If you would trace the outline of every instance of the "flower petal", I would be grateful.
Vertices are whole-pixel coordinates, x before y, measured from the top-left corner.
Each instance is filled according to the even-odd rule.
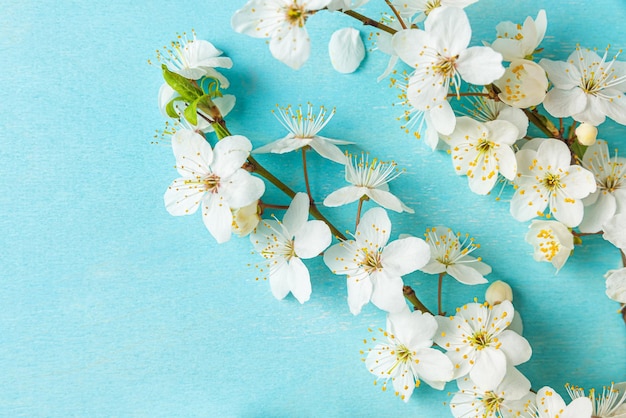
[[[372,283],[368,275],[363,277],[348,277],[347,281],[348,299],[348,303],[350,310],[353,315],[358,315],[361,311],[362,307],[368,303],[372,294]]]
[[[270,288],[275,298],[281,300],[285,298],[290,291],[290,277],[292,276],[293,272],[287,261],[283,258],[279,258],[275,261],[278,263],[275,267],[271,269],[269,277]]]
[[[504,74],[505,70],[502,64],[502,55],[488,47],[470,47],[461,54],[457,62],[457,69],[463,79],[469,83],[479,85],[486,85],[498,79]]]
[[[501,383],[506,373],[506,358],[503,352],[499,350],[487,347],[477,352],[475,363],[469,373],[471,379],[482,388],[493,390]]]
[[[501,345],[500,349],[503,351],[506,356],[508,363],[514,366],[527,362],[530,358],[532,354],[532,348],[526,339],[514,331],[506,329],[499,334],[498,338]],[[509,317],[511,321],[514,318]]]
[[[332,65],[335,70],[341,73],[352,73],[358,68],[365,56],[365,48],[360,36],[360,32],[353,28],[345,28],[335,31],[330,39],[329,48],[329,53]]]
[[[544,107],[547,112],[554,117],[569,117],[578,114],[584,110],[587,104],[587,95],[578,86],[567,90],[556,88],[551,89],[547,94],[543,102]]]
[[[429,260],[431,253],[429,245],[422,239],[414,237],[408,237],[403,239],[399,239],[388,244],[384,249],[381,256],[381,262],[385,270],[391,275],[403,276],[419,269],[425,266]]]
[[[380,309],[389,312],[397,312],[402,310],[405,308],[406,304],[403,292],[403,282],[401,277],[388,274],[383,268],[383,271],[371,273],[371,281],[373,286],[371,296],[371,302]]]
[[[323,157],[332,161],[345,165],[346,163],[346,158],[344,152],[335,145],[329,141],[321,137],[317,136],[312,138],[308,145]]]
[[[452,57],[457,55],[465,50],[469,44],[471,37],[471,29],[469,21],[466,14],[462,9],[453,7],[448,8],[444,7],[440,7],[430,12],[424,24],[425,30],[429,35],[435,49],[440,53],[445,53],[447,56]]]
[[[253,176],[244,169],[238,169],[229,177],[222,182],[220,186],[220,192],[223,197],[231,208],[240,208],[246,206],[259,199],[263,194],[265,190],[265,183],[260,178]]]
[[[202,210],[203,220],[206,227],[219,244],[229,241],[231,237],[232,225],[233,216],[229,206],[220,193],[206,193],[202,203]]]
[[[324,199],[323,204],[328,207],[336,207],[340,206],[354,202],[359,199],[364,195],[365,188],[352,186],[345,186],[333,192]]]
[[[307,221],[309,216],[310,198],[306,193],[299,192],[294,197],[283,218],[283,224],[292,237],[298,232],[300,228],[304,226]]]
[[[182,129],[177,131],[172,137],[172,148],[176,161],[176,167],[180,175],[187,178],[194,178],[206,175],[209,171],[209,167],[214,160],[214,153],[209,143],[199,134],[194,131],[186,129]]]
[[[332,235],[328,226],[324,221],[317,220],[307,222],[297,230],[294,240],[294,250],[297,256],[304,259],[312,258],[321,254],[330,244],[332,240]]]
[[[476,269],[472,268],[473,263],[469,265],[459,264],[454,264],[447,267],[447,273],[463,284],[472,285],[487,283],[487,280]]]
[[[581,75],[577,67],[568,62],[560,61],[555,61],[547,59],[540,59],[539,64],[546,72],[550,81],[555,87],[556,89],[565,90],[571,90],[578,86],[581,76]]]
[[[214,146],[214,158],[211,167],[213,172],[220,177],[224,178],[229,176],[242,167],[249,155],[252,148],[250,141],[246,137],[239,135],[225,137]]]
[[[205,192],[204,188],[200,187],[197,183],[190,183],[186,178],[180,178],[175,180],[174,180],[165,193],[164,197],[164,201],[166,209],[172,216],[180,216],[195,213]]]
[[[423,348],[417,351],[416,356],[419,361],[419,363],[413,367],[418,373],[419,378],[425,380],[432,387],[441,391],[444,387],[446,382],[452,380],[454,372],[454,367],[450,359],[443,353],[437,350],[430,348]]]
[[[355,241],[346,241],[333,245],[324,252],[324,262],[328,268],[332,271],[333,274],[350,274],[358,268],[357,258],[358,254],[353,249],[355,246]]]
[[[580,233],[595,233],[601,231],[604,224],[612,218],[616,211],[617,205],[615,197],[610,193],[603,191],[597,192],[597,199],[593,205],[585,206],[584,211],[583,219],[579,226]]]
[[[297,25],[282,26],[280,33],[275,34],[270,41],[270,51],[275,58],[292,68],[297,70],[308,60],[310,53],[310,40],[306,29]]]
[[[310,299],[310,296],[312,291],[309,272],[307,268],[299,258],[294,257],[287,263],[291,271],[287,278],[288,280],[289,288],[294,297],[302,304]]]

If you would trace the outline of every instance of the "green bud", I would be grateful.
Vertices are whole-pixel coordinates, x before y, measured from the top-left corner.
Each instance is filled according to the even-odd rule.
[[[191,80],[169,70],[166,65],[162,64],[163,77],[167,84],[180,94],[183,99],[188,102],[191,102],[203,95],[203,91]]]

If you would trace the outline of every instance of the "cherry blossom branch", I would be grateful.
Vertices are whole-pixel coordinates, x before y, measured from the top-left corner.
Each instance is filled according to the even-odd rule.
[[[458,93],[448,93],[446,97],[486,97],[493,98],[493,95],[489,93],[475,92],[462,92]]]
[[[394,29],[377,21],[372,19],[352,10],[345,10],[341,12],[357,20],[362,21],[363,25],[376,27],[377,28],[392,35],[393,35],[398,31]]]
[[[259,206],[263,209],[267,209],[265,208],[273,209],[286,210],[290,207],[288,205],[284,205],[270,204],[260,201],[259,200]]]
[[[366,196],[362,196],[359,200],[357,209],[356,220],[356,224],[355,229],[357,228],[360,222],[360,217],[362,209],[363,202],[366,200],[368,200],[370,199]]]
[[[301,147],[303,169],[304,179],[307,194],[312,205],[314,202],[314,200],[311,193],[309,180],[308,176],[307,163],[306,155],[307,147],[303,147],[302,149]]]
[[[536,111],[532,111],[524,108],[522,110],[526,115],[531,123],[541,130],[545,134],[550,138],[562,139],[561,135],[557,132],[556,133],[551,131],[538,116]]]
[[[385,2],[392,11],[398,20],[398,21],[403,29],[407,29],[407,27],[401,16],[397,10],[390,1],[391,0],[385,0]]]
[[[403,292],[405,299],[410,302],[413,306],[414,310],[418,310],[424,313],[425,312],[432,314],[432,312],[418,299],[414,290],[410,286],[406,285],[403,288]]]

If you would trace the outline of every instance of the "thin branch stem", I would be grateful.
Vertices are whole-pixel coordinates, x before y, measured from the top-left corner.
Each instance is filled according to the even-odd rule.
[[[403,288],[403,292],[405,299],[410,302],[413,306],[414,310],[418,310],[424,313],[426,312],[432,314],[432,312],[418,299],[414,290],[409,286],[405,285]]]
[[[407,29],[407,27],[401,16],[390,0],[385,0],[385,2],[392,11],[398,20],[398,21],[403,29]]]
[[[302,149],[301,147],[302,158],[303,170],[304,178],[307,194],[309,197],[310,202],[313,203],[314,201],[310,188],[309,178],[308,175],[307,164],[306,153],[307,147],[303,147]]]
[[[488,93],[476,92],[462,92],[460,93],[449,93],[448,92],[447,97],[479,97],[477,96],[486,97],[492,97],[492,95]]]
[[[440,273],[439,272],[438,283],[438,315],[444,315],[443,311],[442,310],[442,293],[443,277],[447,274],[444,272]]]
[[[352,10],[345,10],[341,12],[349,16],[362,22],[363,25],[376,27],[377,28],[392,35],[393,35],[398,31],[394,29],[377,21],[363,15]]]
[[[366,196],[362,196],[359,200],[357,209],[356,220],[356,224],[355,229],[357,228],[360,222],[360,218],[362,209],[362,207],[364,200],[366,200],[367,197]]]
[[[270,204],[264,202],[260,202],[259,205],[262,209],[267,209],[265,208],[273,209],[286,210],[290,207],[288,205],[284,205]]]
[[[550,138],[554,137],[553,133],[545,126],[543,122],[539,119],[535,113],[527,109],[522,109],[523,111],[526,115],[531,123],[532,123]]]

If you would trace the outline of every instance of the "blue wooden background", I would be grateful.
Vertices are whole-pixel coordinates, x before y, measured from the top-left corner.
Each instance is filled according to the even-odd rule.
[[[423,385],[406,404],[375,386],[359,355],[368,327],[384,326],[384,314],[370,306],[355,318],[347,308],[345,278],[331,275],[319,259],[307,263],[313,275],[313,299],[302,306],[292,297],[277,302],[253,265],[260,260],[245,238],[217,246],[202,224],[200,215],[174,219],[164,210],[162,196],[169,183],[177,176],[170,148],[151,144],[154,131],[164,126],[155,101],[161,80],[159,68],[146,63],[179,32],[194,30],[230,55],[236,65],[226,73],[239,102],[228,120],[233,132],[248,136],[256,147],[285,134],[270,112],[274,106],[309,102],[337,108],[336,117],[323,132],[326,136],[356,141],[352,150],[366,150],[383,159],[393,159],[408,171],[391,186],[416,213],[391,215],[396,233],[422,234],[428,226],[443,224],[472,235],[482,246],[480,254],[494,269],[488,280],[504,279],[512,285],[534,354],[530,362],[520,367],[536,388],[549,384],[563,393],[564,382],[590,387],[626,379],[626,328],[617,314],[618,305],[604,296],[604,272],[621,264],[617,252],[599,237],[588,238],[557,276],[551,265],[532,261],[532,248],[523,241],[528,225],[512,220],[507,203],[471,194],[464,178],[455,176],[448,154],[431,152],[425,144],[399,130],[398,91],[374,80],[386,67],[387,57],[378,52],[370,53],[356,74],[342,75],[332,70],[326,46],[333,30],[358,23],[340,14],[321,13],[308,21],[313,46],[311,60],[297,73],[272,58],[264,41],[233,33],[229,18],[245,1],[170,1],[2,0],[0,4],[0,309],[0,416],[235,416],[248,417],[409,415],[429,417],[448,416],[448,392],[457,390],[453,382],[441,393]],[[545,7],[549,20],[544,57],[565,59],[577,44],[603,49],[609,42],[615,50],[626,46],[626,4],[621,0],[581,1],[483,0],[468,9],[474,30],[474,44],[495,38],[495,25],[502,20],[521,21]],[[311,157],[313,193],[319,201],[344,182],[342,168],[315,156]],[[303,190],[296,154],[258,158],[283,174],[293,188]],[[484,294],[486,286],[465,287],[446,279],[444,305],[449,310]],[[436,303],[436,277],[415,273],[405,278],[431,307]],[[599,134],[626,153],[626,128],[607,123]],[[352,229],[355,205],[325,212],[343,229]],[[365,10],[381,10],[383,1],[372,0]],[[269,188],[277,203],[287,203],[285,197]],[[362,27],[362,37],[367,40],[370,30]]]

